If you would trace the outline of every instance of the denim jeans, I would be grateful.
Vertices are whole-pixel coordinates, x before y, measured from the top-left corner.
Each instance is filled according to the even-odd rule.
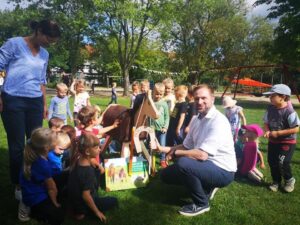
[[[28,140],[30,137],[32,132],[35,128],[42,127],[43,117],[43,97],[34,98],[20,97],[12,96],[6,93],[2,92],[3,110],[2,114],[1,114],[3,122],[7,135],[8,146],[9,152],[9,158],[10,174],[12,183],[17,184],[19,183],[19,175],[23,161],[23,153],[25,145],[25,135]]]
[[[207,206],[209,197],[208,195],[213,188],[218,187],[224,187],[230,184],[234,179],[234,172],[229,172],[217,166],[212,162],[208,160],[202,161],[197,160],[186,157],[180,157],[175,163],[161,171],[161,177],[162,181],[168,184],[174,184],[183,185],[187,188],[191,195],[192,199],[194,203],[200,206]]]
[[[161,131],[156,130],[155,133],[156,137],[158,141],[161,146],[166,146],[166,133],[162,133]],[[160,153],[160,159],[161,161],[165,160],[165,158],[166,154],[164,153]]]

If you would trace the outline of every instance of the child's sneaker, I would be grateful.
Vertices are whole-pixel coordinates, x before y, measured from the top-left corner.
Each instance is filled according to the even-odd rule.
[[[30,220],[29,213],[30,215],[30,207],[26,206],[22,201],[19,202],[18,211],[18,218],[21,222],[25,222]]]
[[[279,187],[279,184],[277,183],[272,183],[269,187],[270,190],[274,192],[277,192]]]
[[[284,190],[285,191],[289,193],[293,191],[294,189],[295,181],[296,181],[294,177],[290,178],[290,179],[285,181],[285,184],[283,188]]]
[[[161,168],[166,168],[168,165],[165,160],[161,160],[163,161],[160,161],[160,164]]]

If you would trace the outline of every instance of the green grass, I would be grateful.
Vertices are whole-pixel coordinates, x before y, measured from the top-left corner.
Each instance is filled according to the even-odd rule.
[[[210,212],[191,218],[180,216],[177,212],[180,206],[184,204],[190,200],[188,193],[183,187],[179,187],[166,185],[161,182],[158,175],[150,180],[150,184],[145,188],[127,190],[108,193],[101,191],[101,194],[114,196],[119,199],[120,207],[110,212],[106,213],[108,220],[108,224],[123,225],[163,225],[185,225],[192,225],[196,224],[213,225],[219,224],[226,225],[254,225],[267,225],[300,224],[300,215],[299,211],[300,201],[300,149],[298,144],[292,162],[293,173],[297,180],[295,192],[288,194],[282,192],[274,193],[270,192],[265,186],[258,186],[244,180],[240,181],[235,181],[227,187],[220,190],[211,203],[211,208]],[[8,172],[8,155],[6,139],[6,135],[1,120],[0,123],[0,175],[1,179],[0,184],[0,220],[1,224],[20,224],[17,219],[17,202],[14,198],[14,188],[10,183]],[[243,106],[248,123],[257,123],[262,125],[262,120],[263,114],[266,108],[266,103],[260,102],[252,102],[239,100],[239,105]],[[64,224],[69,225],[73,225],[80,224],[89,225],[99,224],[96,218],[90,218],[78,223],[67,216]],[[98,104],[103,110],[111,99],[103,97],[92,97],[92,104]],[[266,140],[262,137],[260,147],[265,157],[266,166]],[[119,98],[120,103],[129,106],[129,99],[125,98]],[[268,166],[263,172],[266,176],[267,180],[270,181],[270,172]],[[23,224],[30,224],[35,225],[40,224],[32,219],[31,221]],[[222,110],[220,106],[220,100],[217,99],[216,104],[218,108]],[[300,115],[300,109],[298,104],[296,110]],[[298,143],[300,139],[298,136]]]

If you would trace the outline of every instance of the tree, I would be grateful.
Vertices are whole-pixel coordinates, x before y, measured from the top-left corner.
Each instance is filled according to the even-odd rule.
[[[115,39],[117,46],[117,58],[121,71],[124,82],[124,91],[123,95],[128,95],[129,83],[129,71],[134,63],[143,41],[153,30],[157,26],[162,14],[163,1],[151,0],[141,0],[137,1],[129,0],[115,0],[111,1],[101,0],[94,0],[99,16],[100,21],[104,21],[103,23],[99,22],[100,30],[99,29],[100,34],[109,36]]]
[[[275,30],[275,38],[273,46],[273,51],[274,55],[278,55],[281,63],[291,64],[296,67],[300,66],[300,14],[299,15],[300,7],[300,1],[292,0],[259,0],[255,2],[255,5],[266,4],[270,5],[272,2],[272,5],[269,10],[268,18],[279,18],[279,22],[278,26]]]

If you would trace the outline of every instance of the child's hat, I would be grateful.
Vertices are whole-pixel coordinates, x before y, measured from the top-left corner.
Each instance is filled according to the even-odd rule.
[[[226,96],[223,98],[223,102],[221,103],[223,103],[223,107],[225,108],[232,107],[237,103],[237,101],[232,99],[230,96]]]
[[[283,84],[277,84],[273,86],[272,87],[270,90],[271,91],[265,92],[264,91],[263,95],[270,95],[275,93],[284,95],[289,96],[291,95],[291,90],[287,85]]]
[[[254,132],[258,137],[262,136],[264,132],[263,131],[261,127],[257,124],[250,124],[248,125],[243,125],[242,128],[249,131]]]

